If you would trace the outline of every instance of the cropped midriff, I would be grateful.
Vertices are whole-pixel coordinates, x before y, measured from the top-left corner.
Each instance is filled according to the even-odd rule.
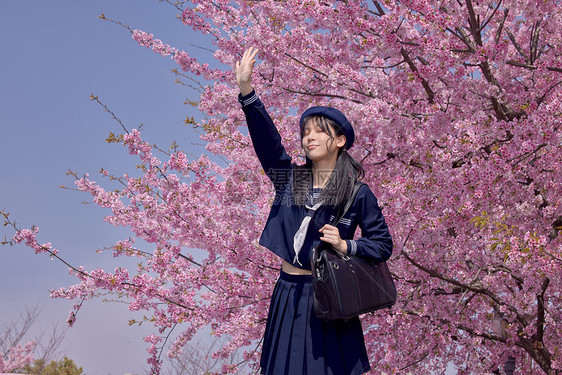
[[[283,261],[282,270],[286,273],[294,275],[311,275],[312,273],[310,270],[299,268],[292,265],[285,261]]]

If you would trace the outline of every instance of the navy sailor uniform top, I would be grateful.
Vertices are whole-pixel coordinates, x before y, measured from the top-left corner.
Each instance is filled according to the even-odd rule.
[[[249,95],[238,97],[245,115],[249,131],[256,154],[265,172],[275,187],[275,196],[270,213],[260,238],[259,243],[289,263],[300,268],[311,269],[310,258],[312,250],[320,241],[321,234],[318,230],[326,224],[330,223],[336,213],[333,207],[323,205],[313,214],[304,243],[299,253],[298,262],[294,262],[293,238],[308,210],[305,206],[296,205],[292,192],[292,172],[295,165],[282,144],[280,135],[259,97],[252,91]],[[362,184],[351,207],[337,225],[341,238],[346,240],[349,254],[373,259],[377,261],[386,261],[391,255],[393,247],[392,239],[375,196],[366,184]],[[353,238],[358,225],[361,229],[361,237],[354,241]]]

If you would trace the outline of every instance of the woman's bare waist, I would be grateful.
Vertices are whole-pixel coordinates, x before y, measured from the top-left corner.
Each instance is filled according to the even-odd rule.
[[[292,265],[285,261],[283,261],[282,270],[287,273],[289,274],[298,275],[311,275],[312,271],[304,269],[296,267]]]

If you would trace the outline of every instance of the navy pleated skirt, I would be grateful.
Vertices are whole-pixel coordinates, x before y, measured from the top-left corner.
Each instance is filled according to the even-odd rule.
[[[313,309],[312,275],[292,275],[281,271],[280,277],[276,284],[271,301],[264,338],[260,366],[262,375],[357,375],[369,371],[370,367],[367,356],[361,324],[357,317],[346,321],[342,320],[325,321],[315,316]]]

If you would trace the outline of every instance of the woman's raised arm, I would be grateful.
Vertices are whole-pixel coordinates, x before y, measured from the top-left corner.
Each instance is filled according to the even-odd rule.
[[[245,114],[249,132],[255,152],[265,172],[271,180],[277,190],[291,181],[287,178],[291,169],[291,158],[287,153],[282,143],[280,135],[266,109],[254,90],[251,83],[251,77],[256,60],[257,50],[250,46],[244,53],[240,61],[236,62],[236,82],[240,90],[239,101]]]

